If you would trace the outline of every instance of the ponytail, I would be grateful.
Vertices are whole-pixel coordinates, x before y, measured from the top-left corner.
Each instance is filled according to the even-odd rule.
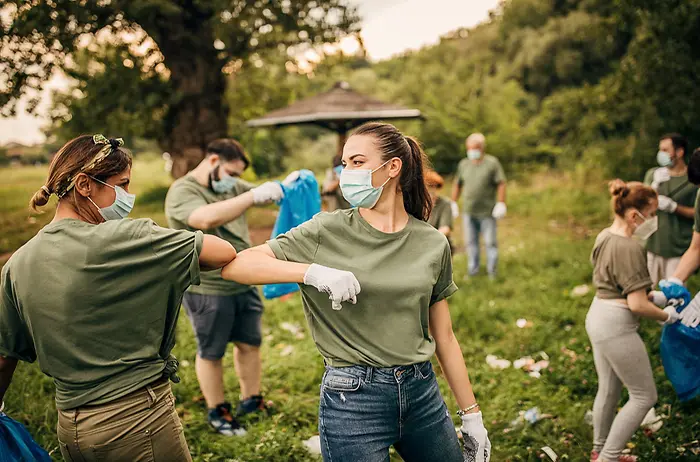
[[[404,207],[409,214],[422,221],[427,221],[431,214],[433,205],[424,179],[425,165],[428,163],[427,158],[418,141],[414,137],[406,136],[405,139],[410,149],[410,153],[402,170],[400,180],[400,185],[403,195]]]

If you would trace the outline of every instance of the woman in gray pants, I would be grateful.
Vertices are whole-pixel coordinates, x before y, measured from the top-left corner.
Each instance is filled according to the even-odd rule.
[[[661,310],[648,300],[647,292],[653,287],[647,267],[646,254],[641,242],[656,231],[657,194],[653,189],[640,183],[625,183],[620,180],[611,181],[612,206],[615,216],[613,224],[601,232],[596,239],[591,258],[594,267],[593,278],[596,294],[586,318],[586,327],[592,346],[599,385],[593,408],[594,439],[591,461],[606,462],[637,462],[636,456],[622,454],[623,449],[657,400],[657,394],[650,363],[645,346],[637,332],[640,317],[650,318],[663,323],[675,323],[679,318],[672,306]],[[623,383],[629,392],[629,400],[619,413],[615,416]]]

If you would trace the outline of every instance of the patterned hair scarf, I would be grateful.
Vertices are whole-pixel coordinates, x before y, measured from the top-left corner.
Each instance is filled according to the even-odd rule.
[[[79,174],[93,169],[102,161],[106,158],[115,150],[124,145],[124,142],[122,138],[108,139],[102,134],[95,134],[92,138],[94,144],[99,145],[104,145],[102,149],[97,153],[93,159],[72,176],[67,179],[67,186],[56,194],[60,198],[69,192],[75,185],[75,183]]]

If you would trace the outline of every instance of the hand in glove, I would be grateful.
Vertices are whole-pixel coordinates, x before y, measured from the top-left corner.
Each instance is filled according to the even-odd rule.
[[[281,200],[284,196],[283,190],[279,183],[270,181],[272,182],[267,182],[257,187],[252,189],[254,204],[263,204],[271,202],[275,202]]]
[[[675,299],[681,302],[681,306],[686,306],[690,303],[692,296],[681,280],[672,277],[665,280],[660,281],[658,285],[668,300],[673,300]]]
[[[462,425],[460,429],[463,437],[465,461],[476,462],[489,462],[491,453],[491,444],[488,438],[488,433],[484,426],[481,412],[461,415]]]
[[[676,310],[676,306],[668,306],[662,310],[668,314],[668,318],[664,321],[661,323],[664,325],[672,324],[680,320],[680,316]]]
[[[300,172],[298,170],[290,173],[281,183],[285,186],[289,186],[297,180],[300,176]]]
[[[658,209],[665,212],[669,213],[673,213],[676,211],[678,204],[668,196],[660,195],[658,197]]]
[[[492,217],[496,219],[497,220],[504,218],[506,216],[507,210],[506,204],[503,202],[498,202],[494,207],[492,213]]]
[[[688,306],[683,309],[680,314],[680,320],[682,324],[688,327],[695,328],[700,324],[700,293],[695,296]]]
[[[457,203],[453,201],[452,200],[450,205],[451,207],[451,211],[453,219],[457,219],[459,216],[459,208]]]
[[[352,305],[356,303],[356,297],[360,292],[361,289],[359,283],[353,273],[347,271],[343,271],[315,264],[311,264],[304,276],[303,283],[314,287],[321,292],[328,294],[332,302],[332,308],[339,311],[342,307],[341,302],[351,301]]]
[[[653,179],[651,185],[653,189],[657,190],[660,184],[669,181],[671,177],[669,169],[665,167],[662,167],[655,170],[653,174]]]

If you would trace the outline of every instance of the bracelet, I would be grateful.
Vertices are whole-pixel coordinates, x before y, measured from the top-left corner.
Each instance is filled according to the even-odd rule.
[[[462,416],[477,408],[480,408],[480,405],[477,403],[475,403],[471,405],[464,409],[461,409],[457,411],[457,415],[461,417]]]

